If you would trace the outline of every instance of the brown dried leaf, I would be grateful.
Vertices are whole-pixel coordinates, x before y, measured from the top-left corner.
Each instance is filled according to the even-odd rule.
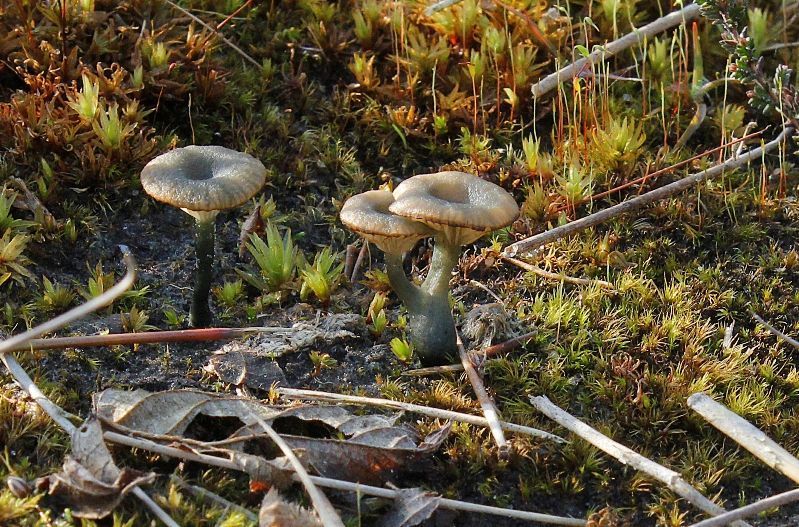
[[[274,384],[287,385],[285,376],[279,365],[271,358],[256,353],[247,345],[237,342],[227,344],[213,354],[204,369],[215,375],[223,382],[239,386],[245,385],[251,388],[267,391]]]
[[[273,445],[253,415],[283,431],[291,427],[292,434],[280,433],[292,448],[303,450],[303,460],[321,475],[373,484],[381,484],[400,470],[410,468],[439,447],[450,431],[447,425],[417,445],[413,431],[395,424],[396,418],[374,415],[358,416],[339,406],[301,406],[285,408],[265,406],[256,400],[222,396],[195,391],[177,391],[152,393],[141,390],[130,392],[107,390],[95,395],[95,410],[102,419],[129,429],[162,436],[181,436],[198,416],[202,416],[207,428],[214,430],[214,440],[246,438],[226,443],[223,450],[217,445],[209,445],[206,451],[215,455],[223,454],[239,463],[248,463],[247,473],[260,480],[275,467],[265,466],[266,460],[256,456],[245,458],[243,452],[253,441],[264,446],[264,451],[274,451]],[[207,421],[216,417],[237,418],[243,425],[226,433],[225,426],[232,426],[229,420]],[[195,444],[192,448],[202,450],[204,446]],[[290,419],[300,420],[305,424],[292,423]]]
[[[265,496],[262,502],[259,514],[259,527],[322,527],[322,523],[314,511],[309,510],[287,501],[273,488]]]
[[[432,493],[416,488],[412,489],[403,489],[397,490],[398,497],[395,500],[392,509],[377,522],[376,527],[413,527],[426,520],[436,511],[440,503],[440,497]]]
[[[114,463],[102,437],[102,430],[96,417],[90,417],[72,435],[72,453],[66,457],[62,471],[39,480],[36,486],[46,486],[50,494],[63,497],[69,504],[75,516],[92,519],[99,519],[109,515],[129,491],[138,485],[151,483],[156,476],[151,473],[145,474],[129,469],[119,469]]]

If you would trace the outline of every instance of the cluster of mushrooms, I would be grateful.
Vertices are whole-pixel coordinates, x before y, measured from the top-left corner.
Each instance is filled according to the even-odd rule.
[[[518,217],[519,209],[513,197],[499,186],[464,172],[447,171],[438,173],[417,175],[400,183],[393,192],[386,190],[373,190],[348,198],[340,213],[341,223],[381,249],[385,254],[387,272],[392,288],[406,307],[409,315],[409,335],[422,363],[428,365],[442,364],[457,356],[456,331],[449,300],[449,284],[452,272],[459,259],[461,246],[473,243],[484,234],[509,225]],[[433,236],[435,243],[427,276],[420,287],[411,283],[403,269],[403,257],[419,240]]]
[[[387,273],[393,289],[408,310],[410,338],[423,364],[441,364],[457,355],[455,324],[449,302],[449,284],[452,271],[460,258],[460,247],[472,243],[485,234],[511,224],[520,213],[515,200],[501,187],[467,173],[447,171],[414,176],[404,181],[392,192],[385,190],[370,191],[348,198],[340,213],[341,221],[350,229],[376,245],[386,254]],[[210,325],[212,315],[208,304],[214,254],[215,220],[219,211],[239,206],[255,195],[265,183],[266,169],[262,163],[250,155],[218,146],[190,146],[175,149],[157,157],[146,165],[140,176],[143,188],[154,199],[182,209],[196,219],[196,280],[190,312],[190,324],[196,328]],[[419,240],[431,236],[436,240],[427,276],[421,286],[414,285],[403,271],[403,257]]]

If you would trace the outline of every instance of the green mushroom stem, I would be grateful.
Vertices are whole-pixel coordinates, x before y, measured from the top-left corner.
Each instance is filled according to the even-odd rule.
[[[198,219],[196,225],[196,271],[195,284],[190,312],[190,323],[192,327],[207,327],[211,322],[212,317],[209,305],[209,294],[213,267],[215,235],[215,214],[214,217]]]
[[[405,305],[409,315],[409,332],[412,343],[424,365],[441,365],[452,361],[457,355],[455,324],[449,301],[449,283],[452,271],[458,261],[460,252],[458,247],[439,242],[434,249],[428,274],[421,287],[412,284],[403,270],[401,254],[386,254],[387,273],[393,289]]]

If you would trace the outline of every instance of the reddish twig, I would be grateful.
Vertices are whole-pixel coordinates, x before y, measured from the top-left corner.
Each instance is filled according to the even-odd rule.
[[[211,328],[165,331],[157,331],[138,333],[130,333],[48,338],[36,338],[12,347],[9,351],[57,349],[155,343],[178,342],[192,342],[234,339],[251,333],[266,332],[285,331],[285,328],[270,328],[249,327],[245,328]]]

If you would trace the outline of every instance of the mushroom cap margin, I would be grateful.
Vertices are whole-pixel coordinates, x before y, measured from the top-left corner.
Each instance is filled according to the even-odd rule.
[[[422,223],[393,214],[389,211],[389,207],[394,200],[393,194],[386,190],[372,190],[350,197],[344,204],[340,212],[340,218],[343,224],[350,229],[376,245],[387,254],[401,254],[411,250],[418,240],[431,234],[431,230]]]
[[[415,175],[399,184],[393,193],[395,200],[389,207],[389,211],[401,216],[425,223],[437,231],[451,244],[462,245],[474,242],[486,233],[509,225],[519,216],[519,207],[511,195],[499,186],[471,174],[455,171]]]

